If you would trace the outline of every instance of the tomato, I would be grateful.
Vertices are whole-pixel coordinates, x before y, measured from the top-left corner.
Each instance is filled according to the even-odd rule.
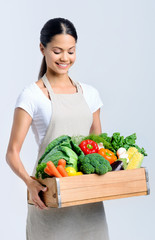
[[[110,164],[111,164],[117,160],[117,158],[114,153],[115,152],[113,152],[108,149],[101,148],[98,152],[98,154],[102,155],[106,160],[108,160]]]

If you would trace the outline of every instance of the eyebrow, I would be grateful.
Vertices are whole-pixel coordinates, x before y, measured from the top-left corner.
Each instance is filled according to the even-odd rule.
[[[62,50],[64,49],[61,48],[56,46],[52,48],[58,48]],[[69,48],[70,49],[76,46],[71,46],[73,47]]]

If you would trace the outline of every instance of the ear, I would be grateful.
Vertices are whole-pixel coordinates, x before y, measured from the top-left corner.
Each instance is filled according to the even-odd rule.
[[[44,55],[44,49],[45,49],[42,43],[40,43],[39,47],[40,45],[40,50],[44,57],[45,53]]]

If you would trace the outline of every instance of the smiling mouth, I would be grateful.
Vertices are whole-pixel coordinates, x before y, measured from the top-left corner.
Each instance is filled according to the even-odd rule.
[[[64,64],[56,63],[57,65],[64,66],[64,67],[70,65],[68,64]]]
[[[62,64],[56,63],[59,69],[65,69],[63,70],[68,69],[69,65],[70,64]]]

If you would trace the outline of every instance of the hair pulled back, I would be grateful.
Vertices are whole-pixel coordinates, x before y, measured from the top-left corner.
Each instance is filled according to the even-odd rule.
[[[76,30],[72,22],[67,19],[63,18],[53,18],[46,22],[42,29],[41,28],[40,37],[40,41],[43,45],[45,48],[49,42],[51,42],[53,37],[58,34],[68,34],[74,37],[76,43],[78,38]],[[46,73],[47,67],[45,59],[45,56],[44,56],[42,61],[38,78],[39,79]]]

